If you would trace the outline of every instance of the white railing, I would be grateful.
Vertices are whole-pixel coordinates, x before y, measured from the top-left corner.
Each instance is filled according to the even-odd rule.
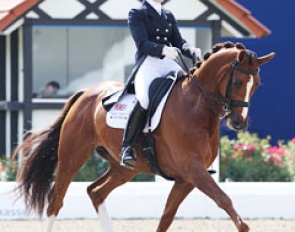
[[[239,213],[246,218],[272,218],[295,219],[295,214],[294,206],[295,198],[295,183],[219,183],[220,187],[231,197]],[[106,206],[110,217],[120,219],[143,218],[159,218],[163,212],[167,197],[172,186],[172,182],[140,183],[130,182],[114,190],[109,196],[106,201]],[[89,219],[98,218],[87,195],[86,188],[90,183],[84,182],[73,182],[70,186],[64,201],[64,206],[60,212],[58,219],[74,219],[78,218]],[[196,189],[187,197],[178,210],[177,217],[182,218],[229,218],[221,209],[219,209],[213,201]],[[0,182],[0,220],[15,219],[26,219],[27,217],[24,212],[24,205],[21,200],[14,203],[15,197],[13,193],[9,193],[16,184],[12,182]],[[33,215],[28,218],[38,218]]]

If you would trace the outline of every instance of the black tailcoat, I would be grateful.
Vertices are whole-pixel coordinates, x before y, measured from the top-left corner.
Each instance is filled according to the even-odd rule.
[[[172,13],[164,8],[160,16],[157,12],[148,2],[144,1],[139,8],[130,9],[128,17],[128,24],[137,48],[136,57],[136,64],[130,75],[125,83],[123,90],[119,91],[121,93],[112,98],[112,94],[103,99],[103,104],[106,110],[109,110],[114,103],[118,101],[125,92],[130,92],[134,91],[133,81],[138,70],[147,55],[154,57],[163,58],[162,51],[164,46],[171,46],[179,48],[181,50],[182,54],[191,59],[193,58],[189,50],[189,46],[180,34],[176,20]]]
[[[163,58],[162,54],[162,50],[164,45],[176,47],[180,49],[185,56],[192,58],[189,50],[189,46],[180,34],[176,20],[173,14],[169,11],[165,9],[162,9],[162,13],[160,16],[157,12],[148,2],[144,1],[139,8],[129,10],[128,20],[128,24],[137,48],[136,57],[136,64],[144,57],[148,55],[159,58]]]

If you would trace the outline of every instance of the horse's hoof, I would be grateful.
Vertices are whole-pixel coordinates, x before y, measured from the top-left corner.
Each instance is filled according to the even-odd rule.
[[[249,232],[250,231],[250,227],[244,222],[241,222],[239,230],[241,232]]]

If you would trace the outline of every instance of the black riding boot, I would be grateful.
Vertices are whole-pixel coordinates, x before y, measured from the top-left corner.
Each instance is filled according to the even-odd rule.
[[[125,166],[131,169],[133,169],[135,165],[136,161],[136,158],[134,154],[134,146],[136,139],[145,126],[146,120],[145,121],[147,111],[145,109],[141,107],[139,102],[137,102],[129,118],[126,128],[124,132],[122,146],[121,156],[121,160],[120,165]]]

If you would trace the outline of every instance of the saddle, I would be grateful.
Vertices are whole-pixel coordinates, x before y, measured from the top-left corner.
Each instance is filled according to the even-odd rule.
[[[148,125],[151,125],[151,122],[152,118],[156,111],[161,101],[168,91],[173,87],[175,82],[185,75],[182,71],[180,71],[176,73],[175,72],[171,72],[165,77],[167,78],[156,78],[151,84],[149,90],[149,98],[150,102],[147,114],[147,121]]]
[[[119,90],[109,95],[102,99],[102,104],[104,108],[107,112],[107,116],[106,120],[108,125],[113,128],[121,129],[125,129],[129,116],[132,111],[137,100],[135,96],[134,88],[129,86]],[[147,113],[148,117],[147,123],[143,131],[144,133],[148,133],[150,131],[154,131],[157,127],[159,123],[161,118],[161,114],[164,107],[169,94],[177,80],[179,79],[183,72],[179,72],[178,74],[170,73],[165,77],[157,78],[154,81],[150,86],[149,91],[150,103],[149,108]]]
[[[157,163],[155,151],[155,141],[152,135],[152,133],[157,127],[160,121],[162,111],[165,105],[167,99],[174,85],[177,81],[185,76],[185,73],[182,71],[176,72],[171,72],[164,77],[156,78],[151,84],[149,90],[149,94],[150,102],[146,117],[146,125],[143,130],[142,143],[142,150],[145,158],[150,169],[152,173],[158,174],[167,179],[172,181],[172,178],[166,176],[160,169]],[[110,95],[105,97],[102,101],[103,107],[107,112],[107,116],[106,121],[109,126],[114,128],[118,128],[125,129],[129,116],[134,107],[137,100],[135,96],[134,88],[132,83],[130,83],[130,86],[125,86],[125,88],[121,90],[115,92]]]
[[[181,72],[176,73],[172,72],[167,75],[167,78],[158,78],[154,80],[150,86],[149,91],[149,96],[150,102],[146,117],[147,123],[147,128],[149,128],[151,128],[152,118],[156,110],[162,99],[169,90],[174,84],[174,82],[183,77],[185,73]],[[144,133],[142,137],[142,142],[141,140],[143,154],[149,167],[152,172],[161,176],[168,180],[174,180],[174,178],[167,176],[163,173],[158,165],[156,157],[156,143],[151,132],[151,129],[148,129],[148,133]]]

